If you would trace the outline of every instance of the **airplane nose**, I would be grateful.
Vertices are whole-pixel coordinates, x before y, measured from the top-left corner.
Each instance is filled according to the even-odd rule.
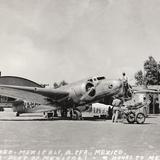
[[[113,86],[115,86],[115,88],[121,88],[122,86],[122,81],[120,80],[116,80],[114,81],[113,82]]]

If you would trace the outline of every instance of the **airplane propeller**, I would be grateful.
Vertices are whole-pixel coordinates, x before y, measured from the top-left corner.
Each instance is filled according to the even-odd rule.
[[[87,82],[86,87],[86,93],[81,97],[81,101],[85,101],[89,100],[95,96],[96,94],[96,88],[93,83],[89,82]]]

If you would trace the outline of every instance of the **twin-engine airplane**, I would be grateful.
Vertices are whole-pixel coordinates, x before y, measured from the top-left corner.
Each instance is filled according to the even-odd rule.
[[[104,98],[119,94],[123,94],[124,89],[123,88],[123,82],[120,80],[108,80],[104,77],[93,77],[95,78],[91,78],[83,80],[70,84],[61,87],[56,89],[50,88],[30,87],[17,85],[11,85],[7,84],[7,85],[0,84],[0,95],[13,98],[15,99],[15,102],[13,103],[14,109],[17,113],[17,116],[22,113],[35,112],[44,112],[48,111],[61,110],[61,114],[62,118],[67,116],[67,112],[70,111],[71,118],[76,119],[80,119],[81,117],[81,112],[78,106],[82,106],[86,104],[90,104],[96,102],[103,99]],[[37,104],[35,105],[30,105],[30,107],[27,107],[27,105],[24,105],[25,100],[28,103]]]

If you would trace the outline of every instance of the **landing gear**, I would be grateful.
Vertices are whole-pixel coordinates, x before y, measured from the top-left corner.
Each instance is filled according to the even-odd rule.
[[[58,117],[57,110],[54,110],[54,115],[52,116],[57,117]]]
[[[76,110],[73,110],[73,108],[70,112],[70,118],[73,120],[82,120],[82,113],[80,111]]]
[[[53,113],[51,112],[43,112],[44,118],[48,119],[52,119],[53,117]]]
[[[62,109],[61,112],[61,117],[63,118],[67,118],[67,109],[65,108],[66,109]]]
[[[71,108],[65,108],[61,109],[61,117],[65,119],[69,118],[73,120],[81,120],[82,119],[82,115],[81,111],[76,108],[77,107],[73,107]]]
[[[16,117],[19,117],[20,113],[18,111],[16,114]]]
[[[53,112],[48,112],[47,115],[48,120],[49,119],[53,119],[54,117]]]

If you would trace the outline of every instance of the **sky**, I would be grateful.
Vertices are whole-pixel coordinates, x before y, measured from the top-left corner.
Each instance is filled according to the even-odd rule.
[[[160,17],[160,0],[0,0],[0,69],[3,76],[17,76],[24,77],[39,83],[47,83],[51,84],[64,80],[70,83],[91,76],[99,76],[103,75],[110,79],[117,79],[122,77],[122,72],[126,73],[130,81],[134,81],[134,73],[143,68],[143,63],[149,56],[153,56],[158,61],[160,61]]]

